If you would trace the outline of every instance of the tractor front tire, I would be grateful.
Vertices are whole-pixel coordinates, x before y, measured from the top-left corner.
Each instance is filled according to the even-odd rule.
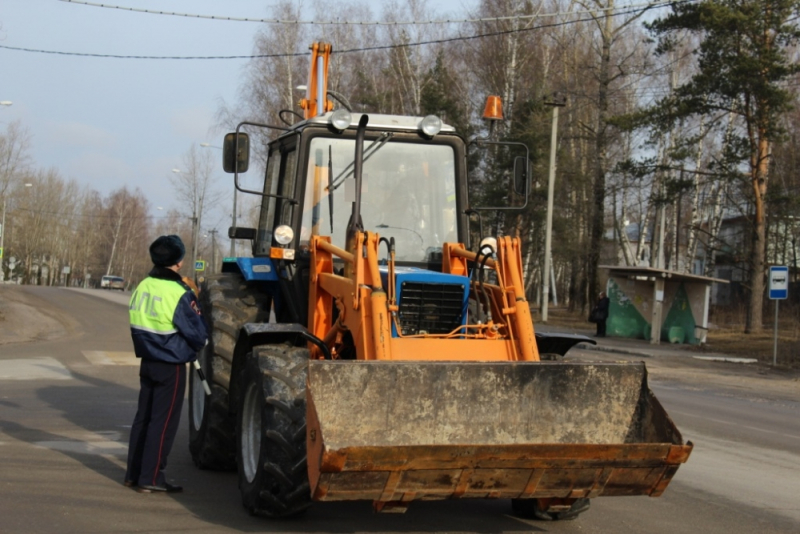
[[[232,363],[239,330],[246,323],[268,321],[269,307],[268,296],[262,292],[248,286],[241,275],[232,273],[223,273],[208,277],[202,288],[199,298],[202,312],[209,327],[209,344],[198,353],[198,360],[212,391],[211,396],[206,396],[196,372],[192,369],[192,378],[189,382],[189,447],[195,465],[202,469],[236,471],[236,454],[235,419],[229,408],[229,392]]]
[[[221,386],[211,382],[213,352],[208,344],[198,355],[198,360],[211,389],[211,396],[206,395],[198,374],[194,368],[190,369],[191,377],[189,384],[189,446],[193,461],[198,468],[222,471],[236,471],[235,444],[235,420],[229,413],[228,391]]]
[[[284,344],[255,347],[248,356],[245,370],[242,376],[243,383],[237,422],[237,454],[240,490],[244,507],[252,514],[275,518],[285,518],[302,514],[311,505],[306,456],[306,382],[309,352],[306,348]]]

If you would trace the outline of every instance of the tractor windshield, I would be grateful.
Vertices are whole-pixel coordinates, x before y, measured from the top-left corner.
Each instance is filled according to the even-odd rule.
[[[427,261],[431,253],[439,251],[445,241],[456,242],[455,156],[453,148],[447,145],[395,141],[388,132],[380,136],[365,141],[361,213],[364,230],[396,239],[396,260],[418,262]],[[300,242],[301,246],[306,245],[311,235],[331,235],[333,244],[344,248],[346,228],[355,198],[355,181],[353,173],[353,160],[355,145],[354,139],[316,137],[310,143],[310,162],[307,173]],[[331,189],[333,198],[331,215]]]

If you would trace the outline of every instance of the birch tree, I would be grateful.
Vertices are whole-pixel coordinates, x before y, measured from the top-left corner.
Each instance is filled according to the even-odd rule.
[[[697,3],[673,5],[670,14],[653,22],[650,27],[659,40],[659,52],[663,53],[675,48],[675,33],[685,30],[700,36],[702,40],[697,53],[697,73],[670,98],[662,101],[662,120],[673,122],[689,116],[700,115],[722,110],[735,113],[740,127],[733,150],[724,165],[733,172],[740,164],[750,183],[746,192],[752,207],[750,222],[751,235],[748,309],[745,332],[757,332],[762,329],[766,244],[767,189],[769,181],[769,164],[773,145],[783,135],[779,119],[790,103],[790,95],[784,84],[797,69],[790,55],[795,41],[800,35],[795,21],[800,11],[800,4],[795,0],[770,0],[766,1],[742,0],[708,0]]]

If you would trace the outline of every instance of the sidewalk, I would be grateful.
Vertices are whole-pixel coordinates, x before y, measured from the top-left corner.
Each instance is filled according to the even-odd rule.
[[[708,361],[721,361],[735,363],[757,363],[756,359],[738,357],[726,354],[704,351],[695,345],[685,344],[672,344],[663,341],[657,345],[651,344],[648,340],[612,337],[595,338],[593,329],[577,329],[540,323],[536,323],[535,328],[536,332],[548,333],[580,334],[594,339],[596,345],[585,343],[578,344],[575,348],[649,358],[690,357]]]

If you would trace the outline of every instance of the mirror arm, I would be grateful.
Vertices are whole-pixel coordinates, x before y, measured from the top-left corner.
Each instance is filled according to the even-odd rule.
[[[235,131],[235,154],[238,155],[239,149],[239,135],[242,126],[247,125],[283,131],[290,131],[290,128],[246,121],[243,121],[238,124]],[[276,195],[267,194],[259,191],[249,190],[240,187],[238,177],[238,157],[234,159],[234,181],[235,189],[242,192],[288,200],[290,200],[297,205],[298,201],[290,198]]]
[[[239,185],[238,176],[238,158],[234,160],[234,184],[236,190],[244,193],[248,193],[265,197],[280,199],[288,201],[293,205],[300,204],[298,200],[291,197],[266,193],[260,191],[245,189]],[[272,125],[243,121],[237,125],[236,129],[235,144],[235,153],[238,154],[239,146],[238,147],[240,130],[243,125],[248,125],[260,127],[269,128],[285,131],[289,131],[292,129]]]

